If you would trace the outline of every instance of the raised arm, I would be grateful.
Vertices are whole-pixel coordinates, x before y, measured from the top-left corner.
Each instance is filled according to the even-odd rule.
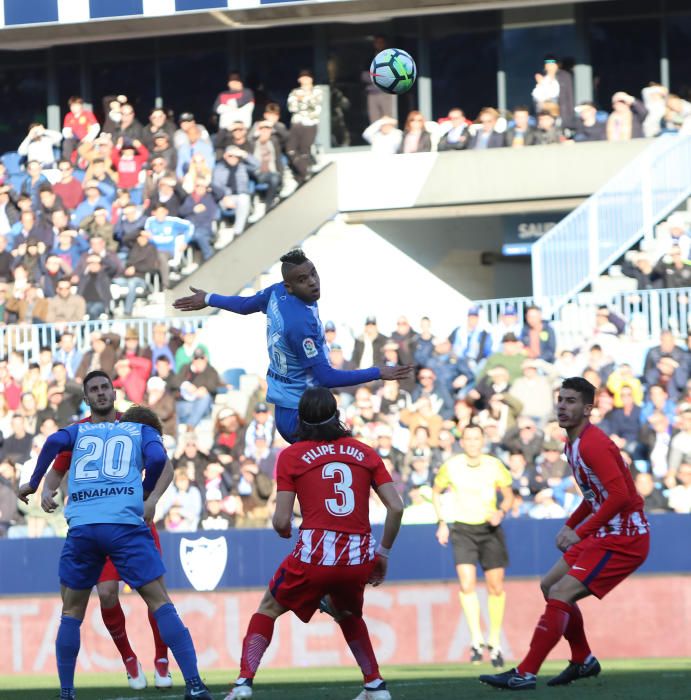
[[[225,296],[212,293],[208,293],[204,290],[190,287],[193,294],[176,299],[173,303],[173,307],[180,311],[195,311],[203,309],[209,306],[226,310],[245,315],[261,311],[265,311],[269,295],[262,292],[249,297],[237,296]]]

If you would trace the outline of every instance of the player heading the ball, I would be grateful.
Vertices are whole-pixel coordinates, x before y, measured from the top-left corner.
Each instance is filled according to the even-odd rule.
[[[360,370],[335,370],[329,363],[322,322],[319,317],[320,279],[315,266],[300,249],[296,248],[281,257],[283,281],[269,287],[250,297],[224,296],[191,287],[193,294],[174,300],[173,307],[180,311],[197,311],[209,306],[245,315],[260,312],[267,315],[267,342],[269,358],[267,400],[275,405],[276,427],[287,442],[294,442],[298,419],[298,404],[303,393],[309,386],[337,387],[350,386],[381,379],[386,380],[401,380],[412,372],[412,366],[390,366],[382,365]]]

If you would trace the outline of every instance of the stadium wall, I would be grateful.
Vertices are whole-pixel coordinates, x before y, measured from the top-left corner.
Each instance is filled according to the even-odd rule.
[[[280,538],[271,530],[238,529],[225,532],[216,531],[179,534],[161,532],[161,538],[168,589],[185,591],[213,591],[225,589],[242,589],[266,586],[278,564],[291,549],[291,544]],[[0,596],[51,594],[57,590],[57,568],[63,540],[54,538],[0,540]],[[435,525],[403,526],[389,567],[389,580],[394,583],[428,581],[434,582],[455,580],[455,573],[450,550],[437,545],[434,535]],[[511,560],[506,574],[511,578],[536,577],[547,571],[554,562],[557,553],[554,544],[555,535],[563,523],[559,520],[509,520],[504,526]],[[652,516],[652,543],[650,556],[639,572],[650,575],[671,574],[691,574],[691,548],[678,545],[688,539],[688,516],[673,514]],[[43,574],[35,575],[37,565]]]
[[[599,658],[691,657],[691,639],[681,621],[691,619],[691,588],[689,576],[638,576],[613,591],[604,601],[584,600],[582,607],[591,646]],[[366,591],[366,618],[381,664],[449,663],[466,661],[471,637],[458,603],[457,584],[449,582],[409,584],[391,583]],[[247,624],[261,597],[262,590],[209,593],[178,593],[173,600],[194,637],[201,669],[227,669],[231,674],[239,665],[242,640]],[[60,616],[60,603],[57,596],[0,600],[0,674],[55,673],[54,640]],[[264,665],[272,667],[355,666],[335,624],[329,619],[318,614],[308,626],[289,614],[280,619]],[[526,649],[535,623],[544,607],[536,579],[507,581],[507,608],[501,643],[507,658],[515,658]],[[99,605],[94,595],[83,626],[77,672],[120,671],[120,659],[102,623]],[[153,651],[152,638],[143,603],[136,594],[122,596],[130,640],[138,654],[146,660]],[[568,659],[568,647],[561,641],[550,658]],[[488,620],[486,592],[480,587],[481,610],[485,628]]]

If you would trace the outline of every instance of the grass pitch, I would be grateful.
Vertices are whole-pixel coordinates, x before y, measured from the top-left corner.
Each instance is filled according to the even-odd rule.
[[[635,660],[606,660],[602,662],[603,672],[597,679],[589,679],[561,688],[547,688],[546,681],[565,667],[564,662],[548,662],[543,669],[537,691],[520,693],[519,697],[557,698],[561,700],[679,700],[688,696],[691,685],[691,664],[688,659],[639,659]],[[383,671],[394,700],[417,700],[429,698],[436,700],[458,700],[462,698],[505,698],[507,695],[477,682],[478,674],[491,672],[489,664],[474,666],[464,665],[430,665],[384,666]],[[361,678],[355,668],[280,669],[260,671],[254,686],[256,700],[352,700],[360,691]],[[124,672],[118,673],[77,674],[78,700],[181,700],[184,692],[179,672],[174,672],[174,689],[162,691],[149,688],[143,691],[133,691],[128,688]],[[0,699],[5,700],[53,700],[59,695],[56,677],[43,675],[0,676]],[[217,700],[222,700],[235,673],[234,669],[228,673],[215,671],[203,675]]]

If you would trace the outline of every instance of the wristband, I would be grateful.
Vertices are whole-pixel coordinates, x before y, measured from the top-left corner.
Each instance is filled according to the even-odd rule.
[[[212,295],[212,293],[207,293],[204,299],[205,303],[207,306],[210,305],[210,299]]]
[[[385,548],[383,545],[379,544],[377,548],[376,553],[378,556],[381,556],[388,559],[390,554],[391,548]]]

